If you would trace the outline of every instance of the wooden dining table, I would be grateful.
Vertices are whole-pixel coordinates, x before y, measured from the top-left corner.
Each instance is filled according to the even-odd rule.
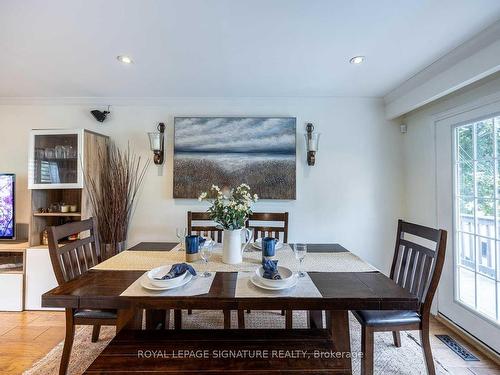
[[[418,311],[419,305],[417,297],[397,285],[380,271],[360,272],[307,272],[322,296],[302,298],[282,296],[272,298],[239,298],[235,295],[238,272],[217,272],[208,293],[194,296],[125,296],[121,295],[128,287],[144,274],[144,270],[90,270],[79,278],[72,280],[49,291],[42,296],[42,306],[47,307],[60,307],[72,309],[118,309],[117,333],[124,330],[141,328],[138,316],[144,310],[188,309],[193,310],[309,310],[309,329],[326,329],[330,336],[335,350],[339,352],[351,353],[348,310],[409,310]],[[139,243],[129,250],[136,251],[152,251],[171,251],[177,243],[149,243]],[[345,248],[337,244],[308,244],[308,252],[317,253],[348,252]],[[347,357],[340,361],[345,373],[350,373],[352,369],[351,359]],[[326,311],[326,325],[322,318],[322,311]]]

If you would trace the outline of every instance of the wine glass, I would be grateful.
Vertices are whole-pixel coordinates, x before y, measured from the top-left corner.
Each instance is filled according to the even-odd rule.
[[[302,263],[304,258],[305,258],[307,251],[307,245],[305,244],[295,244],[293,245],[293,249],[295,256],[295,257],[299,262],[299,266],[298,277],[305,277],[306,275],[302,270]]]
[[[176,237],[177,237],[180,244],[179,251],[185,250],[184,249],[184,239],[187,233],[187,229],[185,228],[176,228]]]
[[[202,246],[200,250],[200,254],[201,258],[205,264],[205,272],[200,276],[203,277],[207,277],[211,276],[211,274],[208,270],[208,262],[212,254],[214,245],[214,242],[208,239],[207,239],[205,243]]]

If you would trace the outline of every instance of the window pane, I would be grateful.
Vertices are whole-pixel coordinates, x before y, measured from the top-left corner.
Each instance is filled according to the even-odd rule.
[[[477,192],[477,197],[486,198],[494,198],[495,191],[494,190],[494,160],[481,160],[476,163],[476,170]]]
[[[457,191],[458,195],[465,196],[474,196],[474,182],[473,173],[474,165],[472,161],[465,162],[457,164],[457,173],[458,187]]]
[[[496,278],[497,281],[500,281],[500,241],[497,241],[496,252],[496,265],[497,269],[495,270],[497,271]]]
[[[478,234],[485,236],[489,236],[488,232],[490,233],[493,238],[495,234],[494,211],[495,209],[495,199],[476,199],[476,220],[477,226],[476,230]]]
[[[494,122],[496,135],[497,149],[497,154],[499,149],[500,151],[500,116],[499,116],[495,118]]]
[[[492,118],[487,120],[481,121],[476,123],[476,143],[477,141],[476,150],[476,159],[480,160],[488,158],[492,158],[494,155],[494,143],[493,122]]]
[[[458,216],[457,225],[458,230],[470,233],[474,233],[474,204],[475,200],[471,198],[457,198],[457,218]]]
[[[475,271],[475,255],[474,236],[469,234],[458,232],[458,263],[463,266],[468,268],[471,270]]]
[[[481,312],[485,314],[494,319],[496,319],[496,298],[495,281],[492,280],[481,275],[477,275],[477,309]]]
[[[496,174],[497,192],[497,198],[500,198],[500,160],[498,159],[495,160],[496,166]],[[499,148],[498,150],[500,150]],[[500,137],[500,134],[499,135]]]
[[[499,317],[498,317],[497,321],[499,321],[500,319],[500,282],[497,282],[497,309]]]
[[[458,270],[459,270],[458,281],[459,285],[458,289],[459,297],[458,295],[460,301],[474,308],[475,308],[475,272],[459,267]]]
[[[473,160],[473,125],[468,125],[457,128],[457,148],[458,157],[460,161],[469,160],[469,161]]]
[[[482,274],[494,279],[496,275],[496,270],[495,265],[496,261],[495,252],[496,252],[495,245],[495,240],[482,237],[477,237],[476,250],[476,259],[477,271]]]

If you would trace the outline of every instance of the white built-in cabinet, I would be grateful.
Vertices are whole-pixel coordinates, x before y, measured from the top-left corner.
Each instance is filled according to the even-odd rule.
[[[28,245],[28,242],[18,241],[5,241],[0,244],[0,311],[23,311],[23,294],[24,282],[25,260],[25,250]]]
[[[35,247],[26,249],[26,274],[25,297],[25,310],[42,310],[41,301],[41,296],[46,292],[52,289],[58,285],[53,270],[48,249],[40,247]]]
[[[16,274],[0,273],[0,295],[2,296],[0,300],[0,311],[23,311],[23,274]]]

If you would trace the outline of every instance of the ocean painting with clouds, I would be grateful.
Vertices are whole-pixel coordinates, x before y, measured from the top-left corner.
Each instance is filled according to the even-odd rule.
[[[175,126],[174,147],[174,198],[197,198],[201,192],[206,191],[214,184],[220,187],[233,188],[245,182],[252,187],[252,193],[258,194],[261,199],[296,199],[296,118],[252,117],[176,117],[174,122]]]

